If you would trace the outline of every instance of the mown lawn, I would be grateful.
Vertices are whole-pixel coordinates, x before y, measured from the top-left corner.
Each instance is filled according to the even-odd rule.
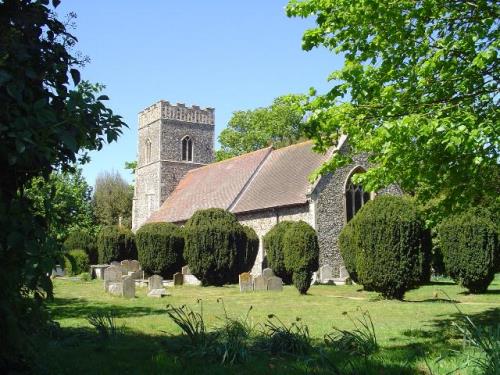
[[[137,288],[135,300],[127,300],[106,295],[101,281],[85,282],[59,279],[55,281],[55,300],[48,305],[52,316],[63,328],[54,337],[40,340],[39,372],[54,374],[138,374],[175,373],[190,374],[207,373],[262,374],[331,373],[333,368],[325,366],[324,357],[335,364],[335,368],[347,373],[356,373],[360,367],[364,373],[383,374],[419,373],[426,374],[445,374],[463,365],[471,351],[464,348],[451,323],[460,317],[457,308],[481,324],[497,324],[500,320],[500,273],[484,295],[471,295],[449,281],[438,281],[407,293],[404,301],[390,301],[378,299],[376,293],[363,291],[359,286],[313,286],[307,296],[299,296],[295,288],[286,286],[284,292],[266,292],[240,293],[237,286],[215,287],[179,287],[167,289],[170,295],[161,299],[146,298],[146,289]],[[252,305],[250,316],[258,331],[269,314],[274,314],[287,324],[299,317],[308,326],[317,348],[311,356],[291,357],[276,357],[264,352],[254,352],[245,364],[223,365],[205,358],[191,357],[179,339],[180,329],[170,320],[165,312],[167,304],[189,306],[198,311],[202,300],[203,314],[208,326],[220,325],[224,314],[223,307],[218,300],[222,299],[229,315],[234,317],[243,316]],[[359,316],[359,311],[368,311],[373,321],[381,351],[366,358],[350,357],[324,351],[323,335],[332,331],[332,326],[344,329],[353,329],[351,318]],[[122,333],[109,340],[101,340],[85,318],[96,311],[114,311],[118,324],[123,327]],[[462,374],[474,374],[474,368],[470,366],[456,372]]]

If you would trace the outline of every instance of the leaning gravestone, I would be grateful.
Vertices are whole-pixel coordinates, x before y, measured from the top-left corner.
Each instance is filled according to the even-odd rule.
[[[134,298],[135,296],[135,280],[130,277],[131,276],[127,276],[123,278],[122,285],[122,294],[124,298]]]
[[[265,268],[262,272],[262,276],[267,279],[271,278],[269,277],[274,277],[275,275],[272,269],[270,268]]]
[[[183,274],[178,272],[174,274],[173,277],[174,286],[178,286],[183,285]]]
[[[324,266],[320,267],[320,282],[323,283],[327,283],[331,280],[333,279],[333,267],[329,265],[322,265]]]
[[[270,277],[267,281],[267,290],[272,291],[281,291],[283,290],[283,286],[282,279],[278,277],[274,276],[275,277]]]
[[[148,291],[153,291],[151,290],[163,288],[163,280],[162,276],[158,275],[154,275],[148,278]]]
[[[122,271],[121,267],[112,265],[112,266],[107,267],[104,271],[104,288],[106,292],[108,292],[109,286],[116,283],[121,283],[122,281]]]
[[[253,278],[251,274],[247,272],[246,272],[239,274],[239,282],[240,292],[245,292],[254,290],[253,289]]]
[[[256,292],[257,291],[267,290],[267,279],[262,275],[258,275],[260,276],[255,277],[253,281],[253,288]]]

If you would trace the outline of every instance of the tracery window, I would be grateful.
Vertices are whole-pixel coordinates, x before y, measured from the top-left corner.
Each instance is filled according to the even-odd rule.
[[[352,176],[356,173],[365,172],[361,169],[355,169],[350,175],[345,186],[345,197],[346,217],[346,221],[349,222],[364,204],[366,204],[371,198],[370,192],[364,191],[361,184],[354,184],[352,181]]]
[[[192,162],[193,160],[193,143],[190,137],[188,136],[187,136],[182,139],[182,160]]]

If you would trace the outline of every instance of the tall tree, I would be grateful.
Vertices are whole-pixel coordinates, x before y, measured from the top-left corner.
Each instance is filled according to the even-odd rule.
[[[103,225],[118,225],[121,219],[121,224],[127,227],[131,227],[132,202],[133,198],[133,186],[128,184],[116,170],[109,172],[104,172],[98,175],[96,179],[94,194],[92,200],[92,204],[97,223]]]
[[[221,149],[216,152],[216,160],[222,160],[266,147],[272,144],[276,147],[282,147],[295,143],[301,138],[304,113],[301,104],[305,99],[305,95],[295,95],[291,94],[277,97],[269,107],[258,108],[253,110],[241,111],[234,112],[232,117],[229,122],[227,128],[222,131],[219,137],[219,141],[221,145]]]
[[[389,2],[332,0],[291,0],[287,6],[287,15],[298,17],[316,17],[316,26],[303,34],[303,47],[306,51],[321,45],[345,57],[344,66],[329,77],[334,86],[326,93],[319,96],[313,88],[306,109],[310,114],[305,130],[307,135],[315,140],[318,149],[323,150],[336,143],[340,133],[349,135],[350,152],[346,155],[336,155],[323,167],[322,172],[330,171],[349,162],[354,154],[368,152],[374,167],[357,178],[372,190],[397,182],[406,192],[414,194],[428,209],[434,223],[443,215],[486,201],[493,202],[499,195],[499,114],[498,109],[500,72],[498,59],[500,14],[499,2],[487,0],[471,1],[405,0]]]
[[[108,98],[104,95],[98,96],[102,86],[80,81],[79,60],[71,51],[77,40],[56,17],[54,9],[61,1],[53,0],[51,7],[48,0],[2,0],[0,4],[0,166],[0,276],[0,330],[1,334],[0,357],[0,373],[17,372],[28,364],[30,345],[34,333],[43,328],[43,315],[39,309],[44,298],[52,296],[52,285],[48,276],[56,259],[57,242],[50,235],[49,224],[44,216],[35,214],[34,203],[24,194],[24,190],[34,177],[47,178],[54,169],[64,171],[71,170],[79,157],[84,162],[88,160],[85,150],[99,150],[104,143],[116,140],[124,124],[121,119],[102,103]]]
[[[68,234],[76,230],[84,230],[92,232],[95,226],[92,209],[91,201],[92,189],[88,184],[82,174],[82,170],[78,168],[74,171],[53,171],[50,175],[48,179],[41,177],[35,177],[30,183],[25,190],[25,195],[32,202],[33,210],[33,214],[39,216],[46,218],[48,231],[50,236],[60,242],[64,241]]]

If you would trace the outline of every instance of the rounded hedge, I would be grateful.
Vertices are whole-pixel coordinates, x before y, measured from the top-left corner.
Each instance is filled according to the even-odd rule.
[[[291,221],[282,221],[277,224],[264,236],[263,241],[267,259],[267,266],[272,269],[275,274],[282,279],[285,284],[290,284],[292,281],[292,273],[286,270],[284,259],[283,237],[287,230],[295,223]]]
[[[138,256],[138,259],[144,271],[149,274],[159,274],[166,278],[171,278],[174,273],[179,271],[183,264],[184,236],[181,228],[171,223],[149,223],[142,226],[136,233],[135,237]]]
[[[301,294],[305,294],[309,288],[313,272],[318,269],[319,249],[318,240],[316,232],[310,225],[303,221],[298,221],[292,223],[285,232],[283,236],[284,264],[287,271],[292,274],[292,281]]]
[[[480,210],[471,210],[462,214],[452,216],[444,221],[438,228],[439,241],[447,274],[472,293],[484,293],[493,279],[500,258],[498,226],[492,220],[489,214]]]
[[[208,209],[195,212],[185,225],[185,241],[184,256],[193,274],[205,285],[212,285],[219,286],[229,283],[237,282],[241,264],[247,250],[246,235],[243,226],[239,224],[234,214],[222,209]]]
[[[256,259],[259,249],[259,238],[254,230],[250,227],[242,225],[245,234],[245,238],[246,244],[245,251],[240,253],[238,257],[239,261],[239,273],[247,272],[251,271]]]
[[[113,226],[106,226],[101,229],[97,237],[97,245],[100,263],[109,263],[113,261],[119,261],[129,259],[137,259],[137,250],[136,250],[134,234],[130,230],[123,227]]]
[[[89,260],[90,264],[98,264],[98,252],[97,248],[96,237],[88,232],[84,230],[77,230],[70,233],[66,239],[64,243],[64,248],[68,251],[76,249],[83,249],[87,253]]]
[[[359,283],[356,268],[356,252],[359,247],[355,242],[355,234],[353,228],[353,223],[355,222],[357,215],[351,221],[344,226],[340,233],[338,242],[340,253],[342,257],[344,265],[346,268],[352,281]]]
[[[89,272],[90,265],[88,256],[86,252],[82,249],[74,249],[65,254],[65,271],[67,275],[78,275],[85,272]]]
[[[431,244],[429,232],[425,227],[423,218],[412,199],[404,197],[386,195],[378,197],[364,205],[352,220],[352,233],[347,235],[353,236],[349,243],[355,247],[355,270],[359,282],[368,289],[376,291],[386,298],[402,299],[406,291],[417,286],[429,277],[430,271],[430,254]]]

